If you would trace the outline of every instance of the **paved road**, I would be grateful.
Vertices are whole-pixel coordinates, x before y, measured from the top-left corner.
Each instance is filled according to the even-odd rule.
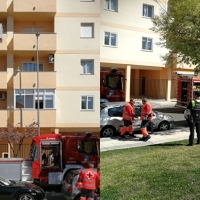
[[[60,186],[45,186],[47,187],[42,187],[44,190],[46,194],[47,199],[50,200],[64,200],[63,196],[62,198],[61,190]]]

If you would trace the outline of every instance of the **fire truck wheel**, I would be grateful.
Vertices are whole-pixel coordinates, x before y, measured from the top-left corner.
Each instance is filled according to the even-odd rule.
[[[75,200],[80,200],[80,195],[81,194],[77,195],[74,199]]]
[[[108,126],[106,127],[104,127],[101,131],[101,136],[104,137],[111,137],[115,134],[116,130],[115,131],[114,127]]]
[[[170,129],[170,125],[169,122],[165,121],[164,121],[160,123],[158,127],[158,130],[161,131],[165,131]]]
[[[35,200],[35,199],[31,194],[25,193],[23,194],[21,194],[18,198],[17,200]]]

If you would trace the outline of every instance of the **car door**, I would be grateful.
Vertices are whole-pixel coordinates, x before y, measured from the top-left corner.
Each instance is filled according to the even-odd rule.
[[[119,128],[122,123],[122,116],[123,110],[123,106],[118,106],[114,107],[108,108],[108,116],[110,117],[108,123],[107,122],[107,126],[108,124],[114,126],[118,132],[119,130]]]
[[[13,198],[12,199],[13,193],[13,192],[11,188],[9,186],[5,185],[3,185],[0,181],[0,200],[12,200]]]

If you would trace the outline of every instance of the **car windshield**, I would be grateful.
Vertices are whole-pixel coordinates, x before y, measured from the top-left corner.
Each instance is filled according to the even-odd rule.
[[[12,182],[2,177],[0,177],[0,182],[1,182],[5,185],[10,185],[11,183]]]

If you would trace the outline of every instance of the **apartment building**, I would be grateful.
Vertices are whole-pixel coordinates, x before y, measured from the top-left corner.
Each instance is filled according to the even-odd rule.
[[[30,124],[34,121],[38,122],[38,112],[39,110],[40,128],[41,134],[48,133],[60,133],[64,134],[73,133],[82,133],[89,131],[99,134],[99,118],[100,114],[99,107],[99,85],[100,51],[99,41],[100,29],[100,1],[78,0],[10,0],[0,0],[0,22],[3,30],[0,36],[0,109],[0,127],[6,127],[7,123],[19,124],[23,127]]]
[[[109,69],[112,67],[116,67],[120,70],[124,71],[126,80],[125,83],[125,97],[127,101],[131,97],[139,98],[144,97],[158,99],[164,99],[169,100],[172,98],[176,98],[176,80],[173,75],[173,71],[188,71],[193,72],[193,69],[186,66],[182,66],[172,70],[166,66],[164,61],[161,59],[161,55],[165,55],[167,50],[156,45],[160,37],[149,29],[153,26],[151,20],[154,15],[159,15],[161,9],[167,9],[168,0],[142,0],[138,1],[128,0],[101,0],[101,11],[100,34],[100,64],[101,68]]]

